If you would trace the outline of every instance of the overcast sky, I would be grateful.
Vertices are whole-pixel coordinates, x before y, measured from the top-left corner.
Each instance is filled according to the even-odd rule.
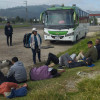
[[[85,10],[94,10],[92,11],[96,10],[100,11],[100,0],[27,0],[28,5],[39,5],[44,4],[48,5],[59,4],[59,5],[64,4],[66,6],[72,6],[70,5],[75,4],[79,7]],[[1,9],[5,8],[3,9],[8,8],[19,6],[25,6],[24,1],[26,0],[0,0],[0,9]]]

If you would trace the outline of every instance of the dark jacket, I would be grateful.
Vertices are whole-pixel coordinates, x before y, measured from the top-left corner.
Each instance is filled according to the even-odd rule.
[[[85,55],[86,58],[91,58],[93,62],[97,61],[98,53],[97,54],[97,50],[93,45],[91,48],[90,47],[88,51]]]
[[[7,80],[3,73],[0,71],[0,84],[4,83],[2,82],[7,82]]]
[[[7,36],[11,36],[13,33],[13,29],[11,25],[7,26],[6,24],[5,29],[5,35]]]
[[[94,46],[96,47],[98,54],[98,59],[100,59],[100,44]]]

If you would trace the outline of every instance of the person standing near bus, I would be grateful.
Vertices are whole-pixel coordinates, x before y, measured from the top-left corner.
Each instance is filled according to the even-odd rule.
[[[7,44],[9,47],[9,37],[10,39],[10,46],[12,46],[12,40],[13,28],[10,24],[10,22],[8,21],[6,26],[5,27],[5,34],[7,37]]]
[[[36,52],[38,55],[38,59],[40,63],[41,61],[41,47],[42,41],[41,36],[37,33],[37,29],[35,28],[32,29],[32,34],[30,40],[30,46],[32,50],[33,56],[33,63],[36,64]]]

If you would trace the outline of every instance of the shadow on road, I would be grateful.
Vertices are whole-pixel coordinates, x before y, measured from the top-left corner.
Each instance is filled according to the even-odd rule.
[[[64,46],[65,44],[65,46],[69,45],[73,45],[75,43],[68,41],[57,41],[53,43],[50,44],[53,45],[60,45]]]

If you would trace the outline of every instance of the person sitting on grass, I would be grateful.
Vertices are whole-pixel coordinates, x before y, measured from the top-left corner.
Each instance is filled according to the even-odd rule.
[[[87,42],[88,46],[89,49],[86,54],[82,54],[84,53],[81,51],[76,58],[76,62],[77,61],[81,59],[84,59],[82,60],[87,59],[91,59],[92,62],[96,62],[98,57],[98,53],[96,48],[93,46],[93,42],[91,41],[89,41]]]
[[[27,81],[27,75],[26,70],[22,62],[18,61],[18,58],[17,57],[13,57],[12,60],[12,64],[13,64],[10,69],[7,75],[7,78],[9,82],[22,83]]]
[[[7,74],[6,80],[5,80],[6,82],[23,83],[27,81],[27,74],[25,68],[22,62],[18,61],[18,58],[17,57],[14,57],[12,58],[12,63],[13,64]],[[4,76],[4,75],[1,75]],[[3,73],[2,74],[3,74]]]
[[[100,58],[100,39],[98,38],[97,37],[95,44],[97,44],[93,47],[96,47],[98,54],[98,61]]]
[[[5,82],[1,84],[0,87],[0,94],[8,98],[11,98],[25,96],[27,93],[27,87],[28,85],[26,83],[23,85],[22,86],[12,82]]]
[[[33,81],[39,80],[43,80],[57,77],[61,75],[61,73],[65,71],[66,70],[59,71],[58,73],[57,69],[51,68],[53,67],[49,67],[45,65],[44,66],[32,68],[30,71],[30,79]]]

